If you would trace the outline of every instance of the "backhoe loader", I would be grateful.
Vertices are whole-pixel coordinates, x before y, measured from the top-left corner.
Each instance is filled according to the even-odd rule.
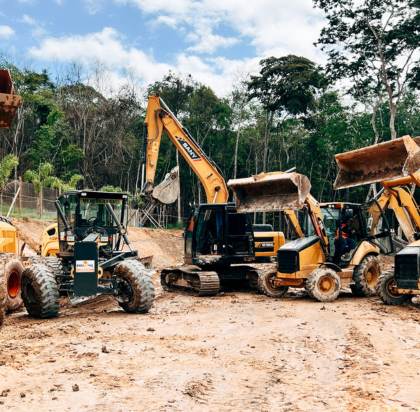
[[[329,302],[335,300],[344,286],[349,286],[356,296],[373,295],[380,273],[378,254],[387,252],[384,243],[391,249],[392,243],[383,241],[391,236],[388,229],[370,236],[368,232],[365,207],[359,204],[334,202],[320,204],[307,191],[305,197],[300,197],[300,204],[291,202],[289,195],[295,191],[293,187],[283,186],[282,191],[278,186],[267,198],[262,182],[270,183],[266,175],[257,175],[250,178],[229,180],[228,185],[234,192],[238,211],[242,212],[251,208],[258,211],[267,212],[293,208],[304,208],[310,221],[306,237],[287,243],[279,248],[277,254],[277,267],[275,271],[262,274],[259,279],[261,290],[270,297],[281,297],[285,295],[289,287],[305,288],[310,296],[322,302]],[[276,172],[272,172],[268,177],[275,178]]]
[[[254,228],[247,213],[238,213],[234,204],[228,202],[229,194],[224,178],[213,161],[209,159],[195,140],[174,115],[159,96],[149,96],[145,122],[147,131],[145,145],[146,161],[146,182],[143,191],[149,194],[152,190],[156,172],[159,150],[163,132],[167,134],[173,144],[199,179],[206,194],[207,202],[196,207],[186,226],[184,237],[184,265],[161,270],[161,282],[164,289],[168,290],[180,288],[193,290],[202,296],[218,294],[220,287],[220,283],[230,281],[236,282],[249,281],[252,286],[256,286],[258,274],[249,264],[275,257],[277,249],[286,242],[282,232],[267,231],[261,227]],[[296,187],[299,182],[296,174],[290,173],[281,177],[282,181],[291,180],[290,185]],[[290,219],[300,237],[302,234],[296,215],[290,211]],[[277,186],[278,180],[273,179],[266,189],[273,190]]]
[[[337,189],[347,188],[366,184],[381,183],[385,191],[393,191],[397,188],[401,188],[405,185],[420,185],[420,137],[412,138],[408,135],[404,137],[336,155],[335,157],[339,170],[334,186]],[[384,272],[379,279],[377,286],[377,292],[385,304],[398,305],[406,302],[416,295],[420,295],[420,235],[418,221],[418,209],[411,207],[409,211],[404,208],[394,209],[398,220],[402,222],[407,222],[406,237],[410,243],[396,254],[393,270]],[[408,189],[404,192],[412,196]]]
[[[23,266],[21,261],[17,257],[19,252],[19,248],[16,229],[13,225],[10,220],[0,216],[0,326],[2,325],[5,311],[10,311],[18,309],[22,304],[20,285],[21,275],[23,271]],[[22,102],[21,97],[16,94],[14,88],[11,76],[9,70],[4,69],[0,69],[0,128],[9,128],[18,109]]]

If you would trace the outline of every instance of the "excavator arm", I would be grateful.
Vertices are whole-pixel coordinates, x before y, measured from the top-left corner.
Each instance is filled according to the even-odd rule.
[[[206,193],[207,203],[225,203],[228,201],[229,193],[224,179],[214,163],[209,159],[195,140],[181,124],[159,96],[149,96],[145,122],[147,130],[146,145],[146,183],[145,190],[150,192],[153,187],[156,172],[160,146],[163,132],[165,132],[178,151],[182,156],[189,166],[198,177]]]

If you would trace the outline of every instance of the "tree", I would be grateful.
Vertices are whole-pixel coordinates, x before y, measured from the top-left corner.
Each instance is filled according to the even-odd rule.
[[[13,155],[9,154],[4,157],[0,162],[0,193],[4,189],[12,173],[19,163],[19,161],[17,157]]]
[[[351,79],[352,84],[348,90],[352,95],[362,101],[368,96],[376,95],[376,102],[374,107],[378,107],[382,93],[387,96],[389,111],[389,127],[392,139],[396,138],[397,134],[395,124],[398,104],[408,86],[419,88],[414,79],[419,75],[418,65],[413,65],[420,39],[420,17],[419,10],[420,4],[418,0],[366,0],[362,2],[356,2],[348,0],[314,0],[315,5],[324,11],[328,23],[322,30],[317,44],[328,54],[327,74],[333,80]]]
[[[292,55],[281,57],[270,57],[260,61],[261,70],[258,76],[252,76],[248,82],[249,99],[256,98],[259,100],[266,111],[266,124],[264,136],[263,171],[267,171],[267,167],[268,147],[270,132],[275,114],[283,112],[293,115],[297,115],[306,113],[314,107],[315,99],[317,92],[323,89],[326,85],[325,79],[320,68],[314,63],[306,58]]]
[[[78,183],[83,180],[83,176],[78,174],[72,175],[67,182],[54,175],[54,165],[48,162],[44,162],[39,165],[37,170],[28,169],[23,176],[24,180],[33,184],[36,192],[39,196],[38,203],[41,218],[43,214],[43,187],[49,187],[55,189],[60,193],[67,190],[76,189]]]

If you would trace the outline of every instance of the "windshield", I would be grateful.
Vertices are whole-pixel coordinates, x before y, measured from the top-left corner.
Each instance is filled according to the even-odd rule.
[[[122,199],[109,199],[80,197],[80,202],[75,195],[65,200],[64,205],[65,216],[72,228],[83,226],[110,227],[115,227],[116,225],[106,205],[110,204],[119,222],[121,218],[122,208]]]

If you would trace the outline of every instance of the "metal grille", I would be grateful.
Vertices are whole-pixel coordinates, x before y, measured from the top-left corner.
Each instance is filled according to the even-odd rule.
[[[278,262],[278,271],[282,273],[293,273],[299,270],[299,256],[297,251],[289,250],[282,250],[280,248],[277,254]]]

